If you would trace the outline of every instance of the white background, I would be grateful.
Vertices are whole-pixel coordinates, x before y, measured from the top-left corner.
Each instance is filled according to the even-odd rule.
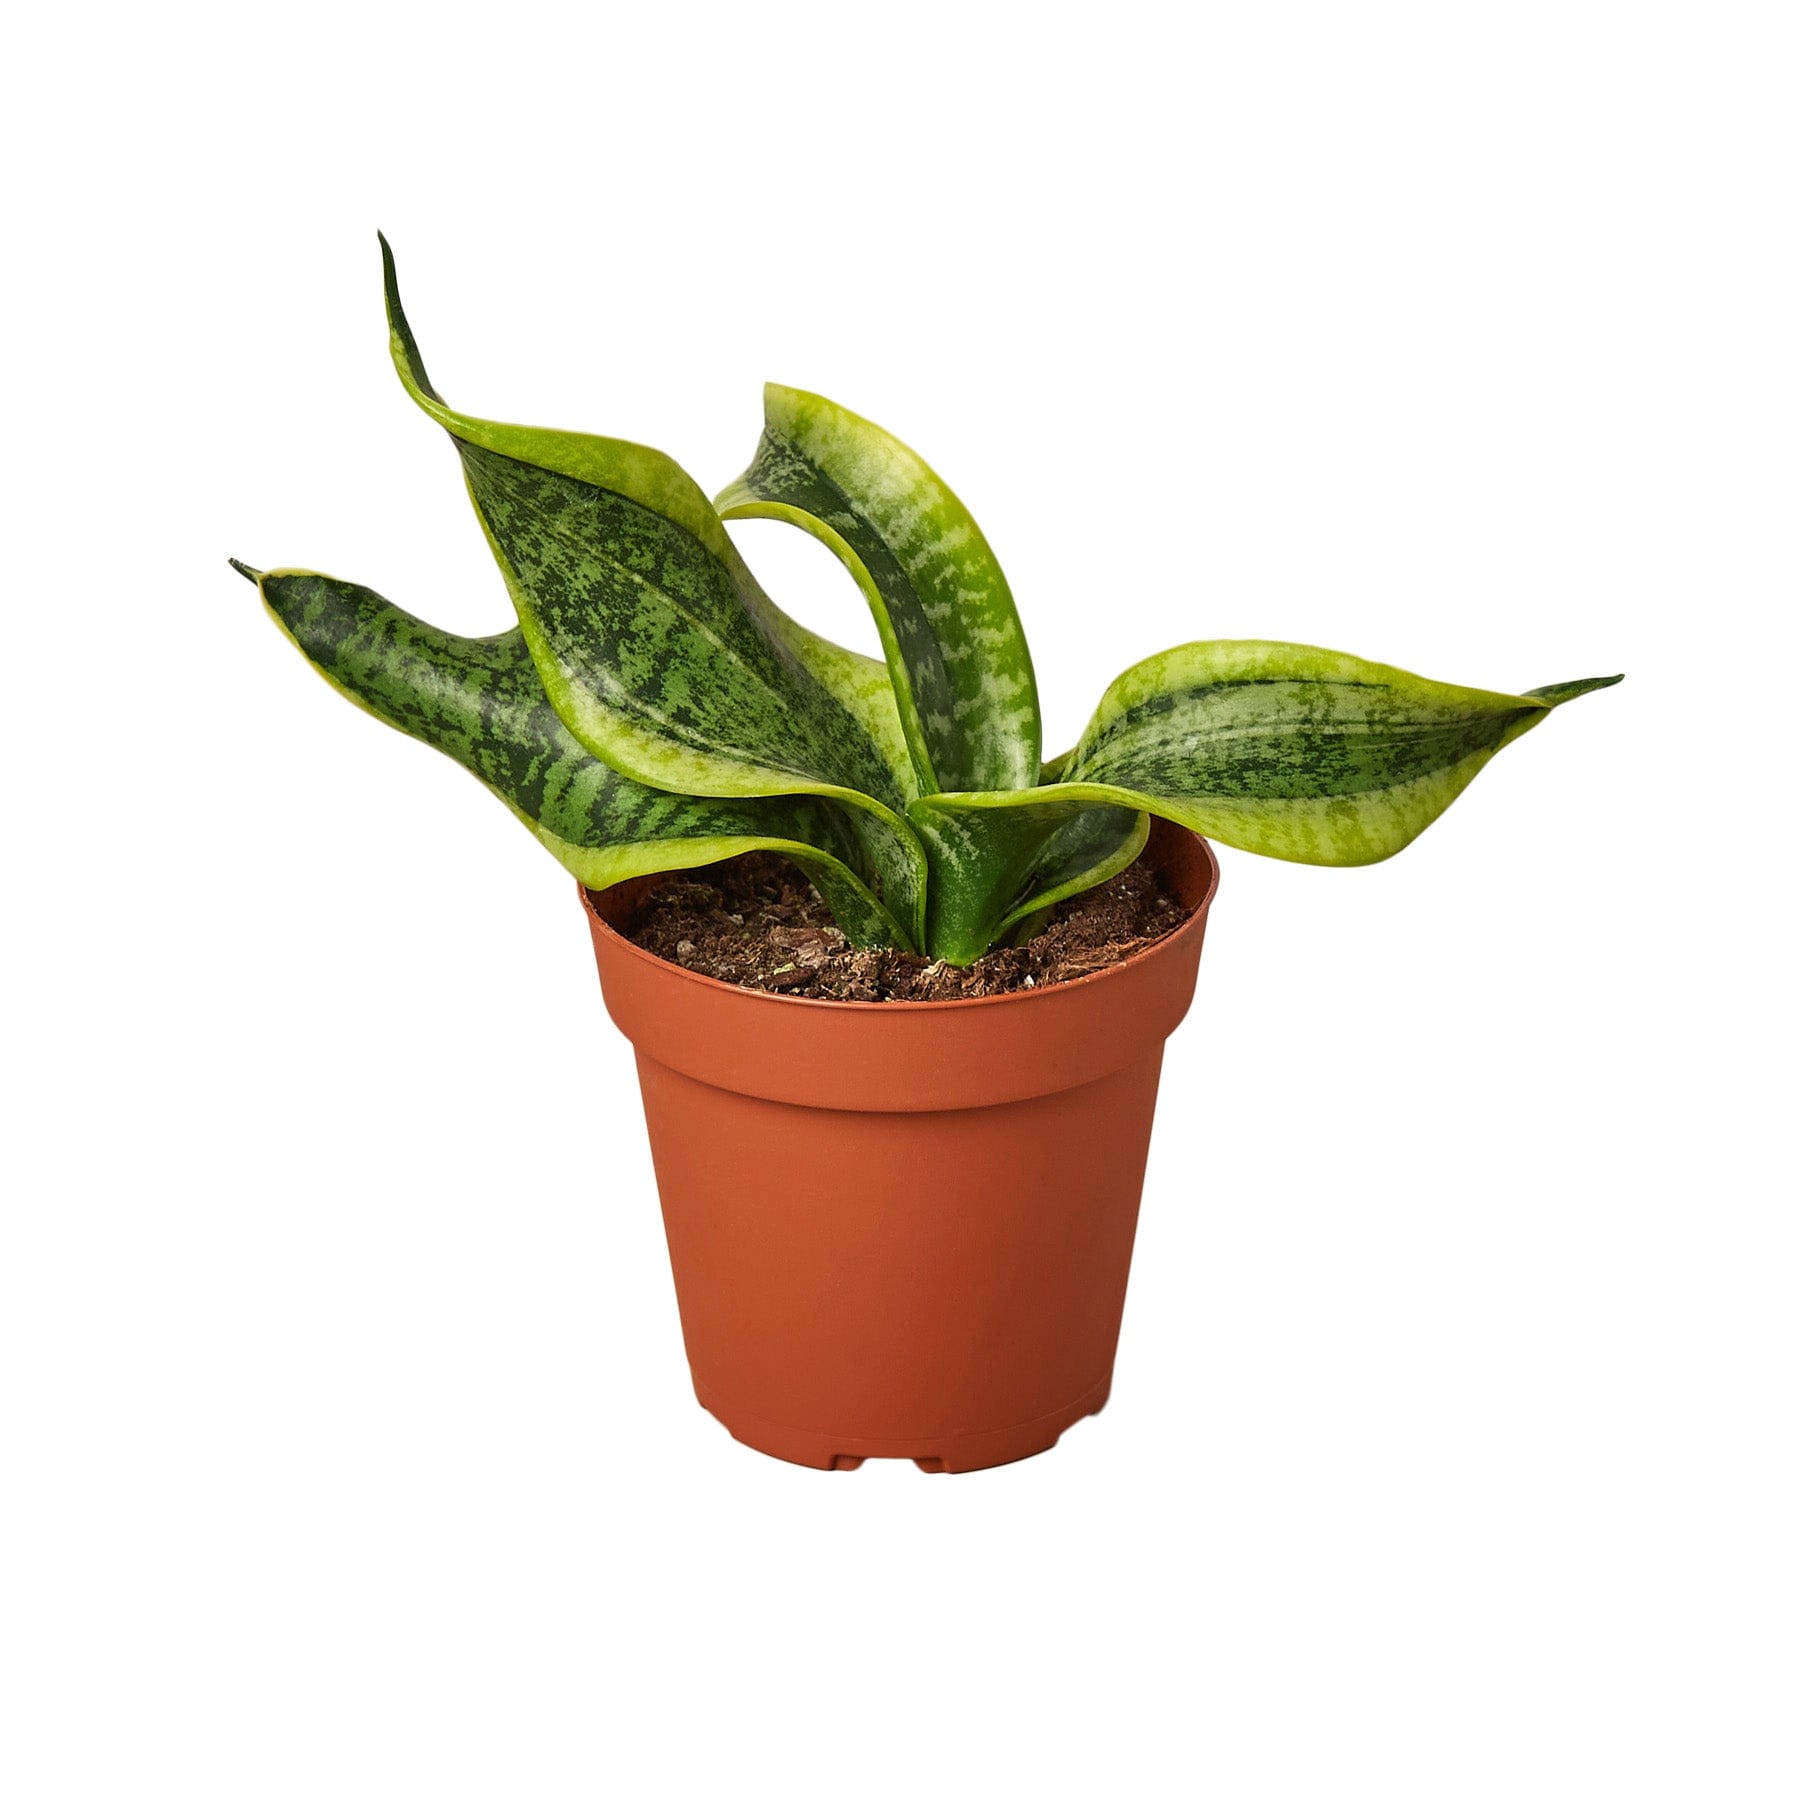
[[[1790,1796],[1800,1788],[1791,977],[1797,343],[1795,53],[1778,6],[486,9],[39,9],[10,40],[7,332],[10,1174],[0,1254],[0,1786],[10,1796],[570,1796],[802,1791],[1263,1796]],[[374,228],[392,235],[434,376],[467,409],[654,441],[716,488],[748,459],[765,376],[826,391],[910,439],[956,484],[1002,556],[1031,630],[1054,750],[1128,661],[1192,636],[1286,636],[1500,689],[1626,670],[1506,754],[1406,856],[1363,872],[1308,871],[1227,853],[1194,1014],[1171,1046],[1113,1404],[1042,1459],[959,1479],[883,1464],[831,1479],[738,1448],[692,1402],[627,1049],[605,1020],[571,885],[466,776],[352,711],[309,674],[224,559],[327,568],[460,629],[499,628],[507,607],[443,441],[392,379],[380,311]],[[818,546],[769,523],[736,528],[770,587],[812,623],[872,643],[854,591]]]

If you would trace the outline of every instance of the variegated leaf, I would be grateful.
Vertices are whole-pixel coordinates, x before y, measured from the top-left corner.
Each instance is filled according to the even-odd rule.
[[[1383,664],[1315,647],[1256,641],[1192,643],[1147,659],[1118,678],[1106,692],[1058,786],[1088,799],[1141,806],[1236,847],[1287,860],[1334,865],[1366,864],[1391,856],[1437,819],[1499,750],[1542,722],[1557,705],[1622,678],[1596,678],[1510,695],[1434,682]]]
[[[660,870],[698,866],[755,849],[778,849],[804,868],[853,943],[910,946],[912,938],[877,896],[884,874],[868,850],[869,815],[820,795],[701,799],[644,786],[596,758],[571,734],[551,707],[520,629],[477,640],[438,630],[363,587],[307,571],[258,572],[237,566],[255,581],[271,614],[330,684],[368,712],[458,761],[501,798],[570,872],[592,889]],[[900,895],[902,918],[916,911],[915,893]]]
[[[725,519],[774,517],[796,524],[828,545],[852,574],[870,606],[889,665],[919,788],[925,792],[1025,788],[1037,781],[1041,743],[1036,686],[1026,640],[1001,566],[965,506],[917,454],[879,427],[819,396],[770,383],[764,390],[765,426],[751,466],[716,502]]]
[[[1250,641],[1187,645],[1148,659],[1112,684],[1076,750],[1046,766],[1047,784],[1026,793],[924,796],[910,810],[934,863],[930,921],[958,920],[959,952],[976,944],[985,912],[975,897],[991,886],[1008,888],[1035,844],[1049,845],[1073,804],[1155,813],[1230,845],[1286,860],[1339,865],[1371,863],[1396,853],[1446,809],[1497,751],[1542,721],[1556,706],[1622,678],[1594,678],[1508,695],[1432,682],[1382,664],[1312,647]],[[1075,875],[1061,887],[1063,895],[1094,883]]]
[[[383,240],[391,348],[403,383],[418,404],[450,433],[551,703],[576,737],[599,757],[652,786],[717,796],[819,792],[892,815],[915,793],[897,716],[860,659],[807,632],[773,606],[750,575],[702,491],[669,457],[623,441],[479,420],[449,408],[431,382],[400,302],[393,259]]]
[[[1332,651],[1260,642],[1189,644],[1143,662],[1113,683],[1075,750],[1041,763],[1035,680],[1006,582],[968,512],[917,456],[876,427],[816,396],[770,387],[763,438],[750,470],[718,503],[726,516],[787,518],[826,542],[848,566],[874,611],[888,666],[832,645],[785,615],[763,594],[703,493],[670,458],[623,441],[492,423],[452,411],[430,383],[383,243],[392,353],[408,392],[456,441],[472,496],[516,603],[518,630],[478,641],[437,632],[363,589],[294,571],[260,578],[264,599],[325,675],[362,706],[464,762],[590,886],[761,846],[782,848],[806,868],[857,941],[914,943],[964,963],[1135,857],[1153,812],[1245,849],[1298,861],[1353,865],[1394,854],[1442,812],[1495,753],[1566,701],[1619,678],[1572,682],[1513,696],[1445,685]]]

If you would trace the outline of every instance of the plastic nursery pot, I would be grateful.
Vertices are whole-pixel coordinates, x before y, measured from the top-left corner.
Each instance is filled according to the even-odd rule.
[[[585,897],[607,1010],[635,1048],[688,1358],[699,1401],[745,1445],[818,1469],[853,1469],[866,1457],[912,1458],[925,1470],[967,1472],[1048,1450],[1070,1424],[1104,1405],[1110,1386],[1164,1043],[1189,1008],[1218,867],[1204,839],[1158,823],[1147,851],[1194,914],[1170,935],[1125,963],[1071,982],[980,1000],[872,1004],[798,999],[737,988],[653,957],[617,932],[656,876]]]

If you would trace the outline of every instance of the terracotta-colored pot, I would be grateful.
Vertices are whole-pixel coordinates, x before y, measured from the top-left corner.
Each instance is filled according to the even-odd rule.
[[[1217,865],[1204,839],[1159,824],[1148,848],[1194,916],[1141,955],[1086,978],[1004,996],[930,1003],[847,1003],[765,995],[694,974],[636,947],[616,932],[655,877],[585,896],[606,1006],[635,1050],[686,1345],[698,1399],[744,1444],[817,1469],[855,1468],[866,1456],[912,1458],[927,1470],[968,1471],[1046,1451],[1070,1424],[1104,1405],[1110,1385],[1164,1042],[1190,1006]]]

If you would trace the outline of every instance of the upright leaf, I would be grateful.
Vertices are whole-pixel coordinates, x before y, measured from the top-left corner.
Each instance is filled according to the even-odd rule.
[[[765,427],[751,466],[716,502],[725,519],[775,517],[796,524],[828,545],[844,563],[868,600],[889,665],[919,788],[925,792],[1025,788],[1037,782],[1041,744],[1035,679],[1022,627],[999,563],[965,506],[917,454],[877,426],[817,395],[771,384],[764,389]]]
[[[655,871],[697,866],[754,849],[778,849],[805,869],[853,943],[909,946],[911,937],[877,896],[883,874],[866,852],[866,817],[830,798],[810,795],[704,799],[647,787],[600,761],[574,738],[551,707],[520,629],[477,640],[441,631],[360,586],[307,571],[256,572],[237,566],[256,582],[270,613],[330,684],[368,712],[458,761],[500,797],[571,873],[592,889]],[[913,911],[914,895],[902,895],[901,915]]]
[[[431,381],[400,302],[392,256],[383,242],[392,351],[401,379],[418,404],[450,433],[548,695],[565,723],[595,755],[641,780],[671,790],[718,795],[828,792],[867,808],[898,810],[915,791],[899,757],[901,734],[879,715],[883,703],[850,654],[815,638],[776,610],[751,577],[702,491],[665,455],[624,441],[482,421],[449,409]]]

